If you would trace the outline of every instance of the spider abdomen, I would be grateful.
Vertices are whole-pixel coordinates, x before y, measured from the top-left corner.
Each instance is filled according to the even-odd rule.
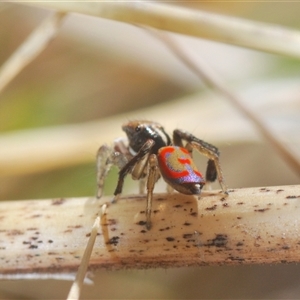
[[[167,146],[159,149],[157,156],[159,168],[162,176],[166,182],[170,185],[176,190],[184,194],[200,194],[203,186],[205,182],[201,173],[199,172],[188,151],[184,148],[176,146]]]

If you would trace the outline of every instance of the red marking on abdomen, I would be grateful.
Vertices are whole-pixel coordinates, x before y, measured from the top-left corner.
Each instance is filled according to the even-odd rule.
[[[178,158],[178,161],[182,164],[189,164],[190,166],[191,162],[190,159],[184,158]]]
[[[166,146],[168,147],[164,147],[159,150],[159,156],[160,156],[162,155],[165,159],[165,157],[167,153],[171,153],[175,151],[174,147],[170,146]]]
[[[159,152],[158,159],[163,174],[169,178],[173,178],[175,179],[184,177],[192,174],[192,172],[196,175],[202,178],[201,173],[197,171],[193,165],[190,157],[190,153],[184,148],[177,147],[175,148],[172,146],[166,146],[168,147],[161,148]],[[192,171],[191,171],[187,170],[186,163],[192,167]],[[176,155],[177,157],[171,157]],[[183,156],[179,158],[178,156]]]

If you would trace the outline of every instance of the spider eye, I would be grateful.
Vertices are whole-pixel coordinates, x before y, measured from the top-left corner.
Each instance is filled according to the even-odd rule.
[[[141,130],[141,125],[139,125],[135,127],[135,131],[138,132],[142,131]]]

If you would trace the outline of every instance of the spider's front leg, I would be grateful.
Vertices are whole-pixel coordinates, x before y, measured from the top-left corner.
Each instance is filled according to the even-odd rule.
[[[144,176],[145,172],[145,168],[147,167],[148,158],[151,150],[155,142],[154,141],[149,139],[146,142],[135,156],[133,156],[131,160],[128,161],[120,171],[117,186],[114,193],[115,196],[113,201],[117,201],[117,200],[122,192],[125,176],[129,173],[133,174],[132,175],[133,179],[140,179]]]
[[[176,146],[184,147],[182,142],[184,139],[187,143],[188,149],[191,147],[195,148],[204,155],[209,158],[206,171],[206,181],[210,182],[214,182],[217,177],[221,187],[224,194],[228,195],[227,187],[224,180],[222,171],[219,159],[220,154],[218,148],[204,141],[197,138],[193,135],[187,132],[176,129],[173,133],[173,141]]]
[[[112,166],[115,165],[120,169],[124,167],[128,161],[128,152],[123,139],[119,139],[114,141],[114,147],[112,148],[106,145],[102,145],[98,150],[96,158],[97,177],[97,187],[96,196],[98,199],[102,197],[103,194],[104,182]]]

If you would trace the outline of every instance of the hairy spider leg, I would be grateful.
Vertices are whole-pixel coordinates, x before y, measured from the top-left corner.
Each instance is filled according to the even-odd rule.
[[[119,197],[122,192],[124,181],[125,178],[128,173],[132,173],[134,170],[134,179],[139,179],[145,174],[144,170],[147,166],[148,157],[150,153],[151,149],[155,143],[153,140],[150,139],[146,141],[146,142],[135,156],[125,164],[123,168],[119,171],[119,176],[117,186],[114,193],[115,197],[114,196],[113,202],[117,201]],[[143,169],[139,167],[139,163],[144,165]],[[140,170],[137,173],[136,170]]]
[[[98,199],[102,197],[103,194],[104,182],[112,166],[115,165],[120,169],[124,167],[128,161],[128,152],[126,152],[126,147],[123,140],[119,139],[114,142],[114,149],[106,145],[103,145],[98,149],[96,158],[97,178],[96,176],[97,182],[97,187],[96,196]]]
[[[146,183],[146,177],[144,177],[140,179],[139,182],[139,192],[140,194],[144,194],[145,193]]]
[[[151,154],[149,158],[149,168],[147,182],[147,196],[146,215],[146,228],[149,230],[151,227],[151,218],[152,204],[153,192],[155,184],[158,178],[158,165],[157,158],[155,154]]]
[[[206,180],[212,182],[217,178],[224,194],[228,195],[227,187],[224,180],[219,158],[220,153],[217,147],[197,138],[193,135],[187,132],[177,129],[173,131],[173,141],[176,146],[184,147],[182,141],[185,140],[189,148],[187,149],[190,150],[190,146],[197,149],[200,153],[209,158],[208,163],[206,171]]]

